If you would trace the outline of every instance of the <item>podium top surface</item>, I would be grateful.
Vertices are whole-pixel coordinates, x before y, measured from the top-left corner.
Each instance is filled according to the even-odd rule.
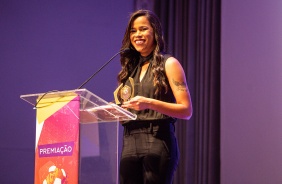
[[[80,113],[81,119],[84,119],[85,123],[90,122],[104,122],[121,121],[132,120],[136,119],[136,115],[122,108],[115,104],[109,103],[91,92],[86,89],[74,89],[76,90],[56,91],[51,91],[43,93],[31,94],[21,95],[20,98],[33,105],[34,109],[53,108],[51,107],[58,103],[63,103],[67,101],[71,97],[79,97],[80,105]]]
[[[31,94],[21,95],[20,98],[24,100],[34,106],[36,106],[36,105],[40,99],[47,98],[58,98],[68,96],[72,96],[76,95],[83,96],[88,96],[90,95],[97,96],[95,95],[86,89],[74,89],[76,90],[71,90],[59,91],[55,90],[42,93]],[[107,103],[106,100],[105,103]]]

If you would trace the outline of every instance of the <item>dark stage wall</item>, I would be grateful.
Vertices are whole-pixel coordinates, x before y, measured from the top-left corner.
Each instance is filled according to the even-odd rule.
[[[222,0],[222,20],[221,43],[221,142],[221,184],[275,184],[282,183],[282,132],[282,36],[282,0],[276,0],[264,1],[262,0]]]
[[[52,90],[70,90],[76,88],[97,70],[113,55],[119,50],[129,14],[133,9],[133,2],[126,0],[113,1],[109,0],[98,1],[88,0],[77,1],[73,0],[29,0],[25,1],[17,0],[0,0],[0,90],[1,98],[0,113],[1,117],[0,128],[0,183],[16,184],[21,183],[33,183],[35,128],[35,112],[31,105],[20,99],[20,95],[24,94],[46,92]],[[84,87],[108,101],[113,99],[112,93],[116,86],[116,76],[120,66],[117,58]]]

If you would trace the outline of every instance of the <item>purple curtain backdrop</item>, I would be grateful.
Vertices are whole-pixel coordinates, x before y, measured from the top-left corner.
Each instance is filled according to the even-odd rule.
[[[81,1],[67,0],[28,1],[8,0],[0,0],[0,87],[1,101],[0,112],[1,116],[0,131],[0,183],[33,183],[35,135],[35,111],[32,106],[20,99],[20,95],[44,92],[52,90],[68,90],[75,89],[98,69],[119,50],[129,14],[133,8],[133,2],[125,0],[117,1],[106,0],[100,1],[85,0]],[[89,90],[108,101],[113,99],[112,93],[116,86],[116,75],[120,68],[118,57],[84,86]]]

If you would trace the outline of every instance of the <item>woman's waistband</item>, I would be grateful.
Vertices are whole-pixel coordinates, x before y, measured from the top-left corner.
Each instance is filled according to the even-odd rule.
[[[174,123],[167,119],[159,119],[155,120],[139,120],[131,121],[125,124],[123,124],[125,133],[128,134],[140,133],[144,133],[163,132],[168,132],[175,131]]]

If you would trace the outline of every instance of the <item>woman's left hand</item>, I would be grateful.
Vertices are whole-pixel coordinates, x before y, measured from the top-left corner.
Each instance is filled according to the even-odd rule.
[[[148,108],[149,106],[149,99],[145,97],[141,96],[136,96],[132,98],[128,101],[124,102],[123,103],[121,107],[124,108],[128,109],[127,108],[139,111],[139,110],[143,110]]]

